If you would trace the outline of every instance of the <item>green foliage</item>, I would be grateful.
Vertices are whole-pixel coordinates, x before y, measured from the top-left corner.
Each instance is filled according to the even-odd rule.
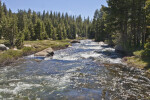
[[[22,50],[23,55],[25,56],[34,52],[35,52],[35,49],[31,47],[24,47]]]
[[[150,42],[149,42],[145,44],[144,48],[146,49],[150,49]]]
[[[9,50],[8,51],[4,51],[6,52],[0,54],[0,65],[5,64],[7,64],[11,62],[16,59],[22,55],[22,52],[21,51]]]
[[[142,57],[150,57],[150,41],[149,41],[145,44],[144,48],[145,48],[142,54]]]
[[[145,49],[142,53],[142,57],[150,57],[150,49]]]
[[[141,51],[137,51],[133,52],[134,56],[141,58],[142,58],[144,51],[145,50],[139,50]]]
[[[20,49],[23,47],[24,38],[24,34],[21,32],[17,34],[16,42],[15,44],[19,50]]]
[[[14,46],[15,42],[15,39],[18,32],[17,21],[16,22],[17,19],[15,15],[11,18],[7,19],[6,18],[5,26],[3,28],[3,32],[6,34],[3,35],[5,39],[9,40],[10,45],[13,46]]]
[[[38,20],[36,25],[35,26],[35,33],[36,39],[38,39],[42,40],[43,39],[42,34],[42,24],[40,20]]]

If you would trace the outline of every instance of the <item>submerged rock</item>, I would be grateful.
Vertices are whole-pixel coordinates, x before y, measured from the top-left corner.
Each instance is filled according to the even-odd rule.
[[[48,48],[35,54],[33,55],[36,56],[49,57],[54,55],[54,52],[52,48]]]
[[[80,43],[80,41],[78,40],[75,40],[71,41],[71,43]]]
[[[4,45],[5,44],[0,44],[0,50],[2,51],[10,49]]]

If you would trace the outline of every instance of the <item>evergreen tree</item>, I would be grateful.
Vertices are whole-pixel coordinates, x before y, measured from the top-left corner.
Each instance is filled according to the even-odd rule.
[[[29,29],[31,40],[36,40],[34,28],[34,26],[32,22],[30,22],[28,29]]]
[[[13,17],[8,19],[7,22],[6,24],[5,22],[4,32],[6,33],[4,35],[5,39],[8,39],[11,46],[14,46],[15,44],[15,39],[18,32],[17,22],[17,18],[14,14]]]
[[[37,15],[35,11],[33,11],[32,19],[32,23],[35,25],[37,22]]]
[[[42,40],[43,39],[42,34],[42,25],[40,20],[38,20],[36,25],[35,26],[34,30],[35,28],[35,38],[38,39]]]
[[[46,24],[46,32],[49,38],[52,38],[53,26],[51,22],[49,20]]]
[[[22,33],[25,33],[20,31],[17,35],[16,38],[15,44],[19,50],[20,49],[23,47],[24,38],[24,34]]]
[[[53,27],[52,30],[52,38],[53,40],[57,40],[57,37],[56,28]]]

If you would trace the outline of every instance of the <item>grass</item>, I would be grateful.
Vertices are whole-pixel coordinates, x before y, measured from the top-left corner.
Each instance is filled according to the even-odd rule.
[[[0,54],[0,65],[2,66],[3,65],[12,63],[12,62],[22,56],[22,52],[18,50],[18,51],[13,50],[9,50],[7,51],[6,51]]]
[[[9,64],[13,62],[19,58],[23,56],[24,56],[38,52],[50,47],[51,47],[55,50],[57,50],[65,48],[69,46],[70,45],[69,41],[71,40],[55,40],[57,41],[51,40],[40,40],[36,41],[25,41],[24,44],[27,45],[31,45],[31,47],[25,47],[19,50],[15,50],[9,49],[11,50],[4,51],[0,53],[0,66],[5,66],[3,65]],[[0,43],[4,43],[6,41],[0,40]]]
[[[38,51],[46,48],[51,47],[54,49],[60,49],[58,48],[62,49],[60,48],[65,47],[71,44],[68,42],[71,40],[54,40],[56,41],[48,40],[39,40],[37,41],[25,41],[24,44],[31,45],[31,46],[36,48],[37,51],[38,49]]]
[[[139,68],[144,69],[145,69],[150,72],[150,57],[141,57],[143,50],[139,50],[141,51],[137,51],[133,52],[134,56],[130,57],[126,57],[124,58],[126,63],[130,66]]]

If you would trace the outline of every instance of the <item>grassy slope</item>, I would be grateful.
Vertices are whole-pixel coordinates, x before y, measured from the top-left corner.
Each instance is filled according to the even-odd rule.
[[[11,49],[7,51],[1,52],[0,55],[0,66],[4,66],[5,64],[9,64],[11,63],[20,57],[35,53],[45,49],[51,47],[55,50],[66,48],[69,44],[70,45],[69,41],[71,40],[58,40],[54,41],[50,40],[39,40],[37,41],[25,41],[24,44],[30,45],[33,47],[25,47],[19,50],[11,50]],[[4,43],[4,41],[0,40],[0,43]]]
[[[141,52],[143,51],[137,51],[133,53],[135,55],[131,57],[125,57],[124,60],[129,66],[131,66],[139,68],[148,70],[150,73],[150,57],[141,58]]]

